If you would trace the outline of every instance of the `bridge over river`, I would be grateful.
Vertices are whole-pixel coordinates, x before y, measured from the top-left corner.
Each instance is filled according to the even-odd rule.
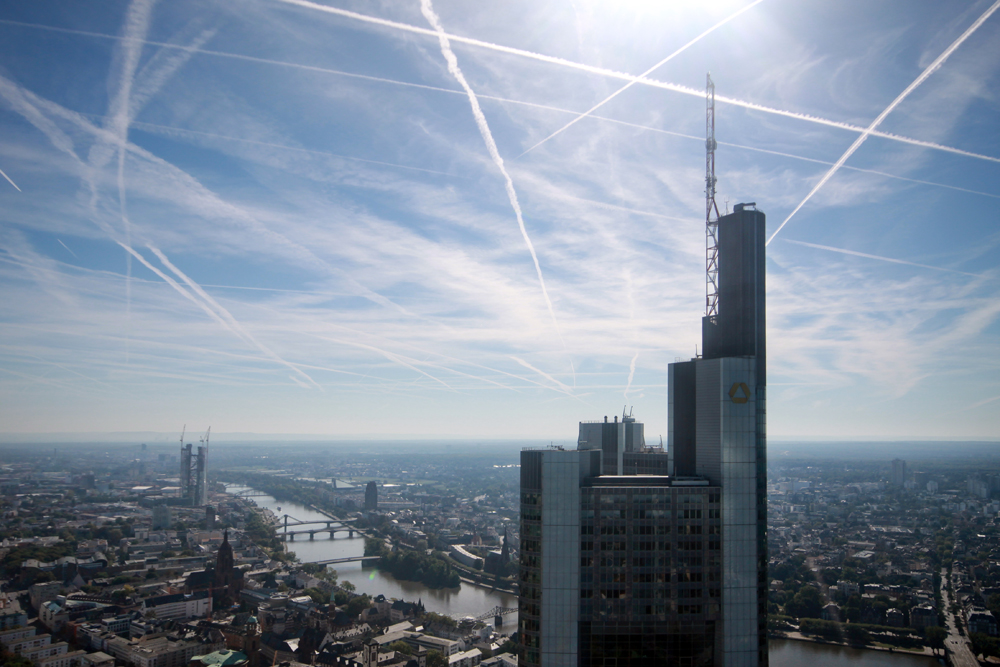
[[[317,533],[329,533],[329,539],[333,539],[336,533],[348,533],[348,538],[354,538],[356,533],[363,535],[366,533],[352,525],[357,519],[342,520],[333,518],[325,519],[301,520],[284,513],[279,519],[284,521],[278,526],[278,535],[288,541],[294,541],[296,535],[309,535],[309,539],[314,539]]]

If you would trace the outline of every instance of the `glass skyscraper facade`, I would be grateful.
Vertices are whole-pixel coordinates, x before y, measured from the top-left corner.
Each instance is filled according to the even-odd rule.
[[[668,452],[645,446],[642,424],[626,415],[620,420],[580,423],[577,450],[557,448],[523,451],[521,457],[521,549],[519,629],[523,665],[546,667],[651,665],[759,667],[767,665],[766,620],[767,587],[764,290],[764,213],[740,204],[733,213],[719,219],[719,297],[717,314],[703,320],[703,356],[670,365],[668,377]]]

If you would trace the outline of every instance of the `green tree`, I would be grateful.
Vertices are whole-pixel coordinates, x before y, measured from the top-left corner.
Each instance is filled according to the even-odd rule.
[[[822,609],[822,600],[818,590],[812,586],[803,586],[789,603],[786,604],[786,611],[789,615],[801,618],[820,618]]]
[[[366,595],[361,595],[350,599],[346,606],[345,610],[348,615],[353,618],[358,616],[363,611],[367,609],[371,606],[371,599]]]
[[[931,648],[936,652],[938,650],[944,650],[945,644],[945,640],[949,634],[944,628],[937,626],[933,626],[925,628],[924,633],[926,639]]]
[[[857,624],[847,624],[844,628],[847,639],[851,644],[858,645],[868,645],[871,641],[871,636],[867,629]]]
[[[326,604],[328,602],[329,596],[319,589],[317,588],[311,587],[306,589],[302,592],[308,596],[318,605]]]
[[[972,650],[975,655],[982,655],[984,659],[998,654],[998,648],[996,640],[988,635],[983,633],[971,633],[969,636]]]
[[[436,650],[431,650],[427,652],[426,667],[448,667],[448,661],[442,653]]]
[[[387,647],[390,651],[393,651],[407,655],[414,655],[414,648],[400,639],[389,644]]]

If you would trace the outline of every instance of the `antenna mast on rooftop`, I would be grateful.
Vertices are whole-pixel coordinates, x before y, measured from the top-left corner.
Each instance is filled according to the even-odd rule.
[[[714,319],[718,314],[718,224],[719,212],[715,200],[717,180],[715,176],[715,152],[717,145],[715,138],[715,87],[709,72],[706,79],[706,227],[706,316]]]

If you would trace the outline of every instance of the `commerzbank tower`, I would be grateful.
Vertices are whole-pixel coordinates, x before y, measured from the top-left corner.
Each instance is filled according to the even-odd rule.
[[[668,365],[668,450],[645,445],[643,424],[630,415],[580,424],[577,449],[554,448],[526,450],[521,453],[521,532],[519,622],[520,665],[535,667],[605,666],[767,667],[767,636],[765,248],[765,215],[752,204],[737,204],[731,214],[708,218],[708,303],[702,323],[702,355]],[[708,188],[709,206],[714,206],[714,116],[710,116]]]

